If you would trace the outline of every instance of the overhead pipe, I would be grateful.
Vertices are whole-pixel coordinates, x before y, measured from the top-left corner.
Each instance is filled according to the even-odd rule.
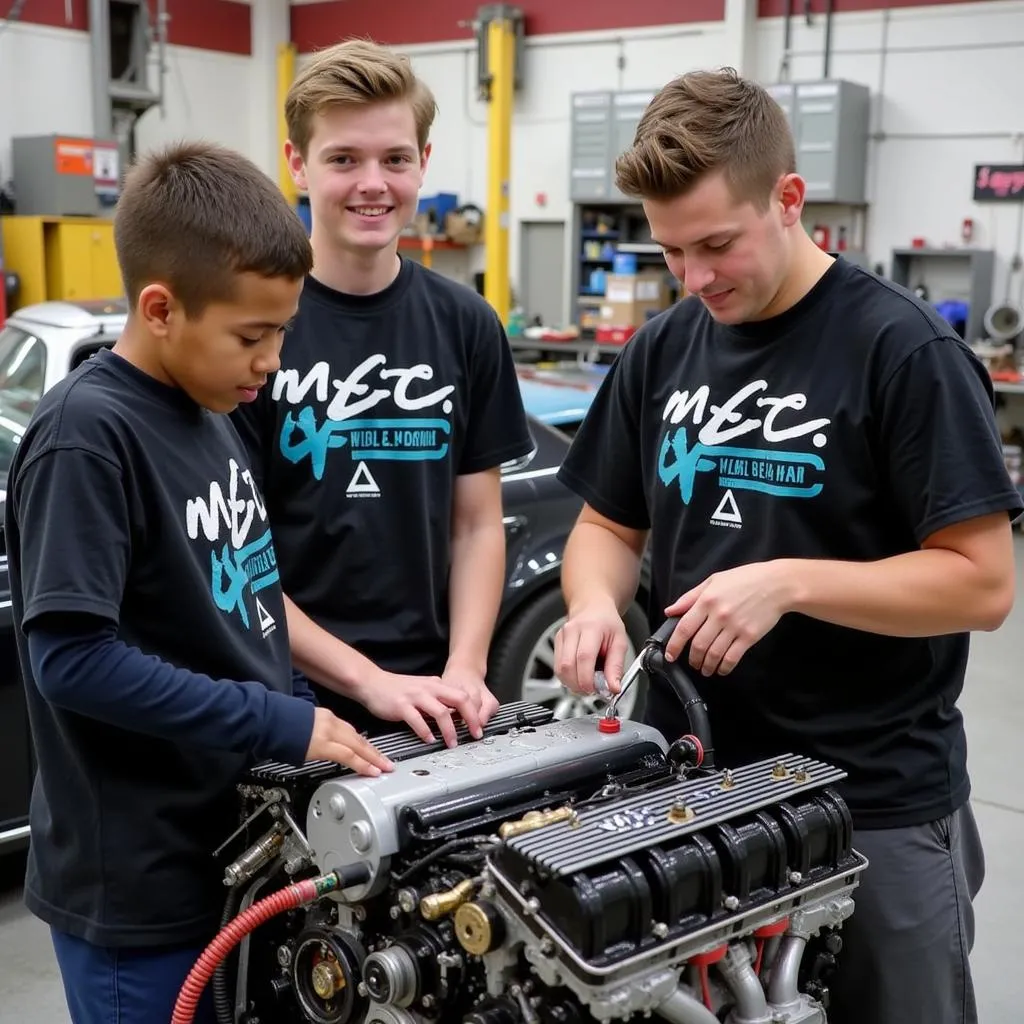
[[[167,0],[157,0],[157,26],[156,30],[158,61],[158,77],[157,88],[158,104],[162,118],[166,116],[165,99],[166,59],[166,53],[168,42],[168,24],[170,16],[167,10]]]
[[[826,0],[824,39],[823,72],[823,79],[828,80],[830,76],[830,72],[832,48],[832,38],[834,7],[834,0]]]
[[[790,64],[792,41],[793,0],[785,0],[783,23],[783,40],[782,55],[780,63],[779,76],[779,81],[788,81],[790,76]]]
[[[833,53],[845,56],[879,56],[883,54],[917,54],[941,52],[981,51],[1001,49],[1016,49],[1024,47],[1024,38],[1015,40],[995,40],[978,43],[941,43],[878,47],[854,47],[837,49],[833,48]],[[816,49],[793,51],[793,56],[806,57],[820,56],[823,51]]]
[[[93,126],[92,133],[94,138],[110,138],[113,134],[113,114],[110,93],[111,64],[110,37],[109,0],[89,0],[89,27],[91,47],[91,89]]]

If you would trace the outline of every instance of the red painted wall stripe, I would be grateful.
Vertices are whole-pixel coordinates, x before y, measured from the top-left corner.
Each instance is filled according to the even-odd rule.
[[[168,43],[222,52],[251,55],[251,10],[249,5],[222,0],[167,0],[168,24]],[[84,31],[88,31],[88,0],[72,0],[70,22],[66,19],[65,0],[30,0],[25,5],[20,20],[29,23]],[[156,4],[150,0],[150,11],[155,12]]]
[[[168,25],[168,41],[173,44],[251,56],[252,44],[251,9],[249,5],[221,0],[167,0],[167,10],[170,17]]]
[[[299,52],[304,53],[332,44],[346,37],[362,36],[390,45],[406,45],[471,38],[472,30],[459,24],[473,19],[481,4],[478,0],[394,0],[385,8],[376,0],[330,0],[326,2],[298,5],[291,8],[291,37]],[[523,11],[527,35],[540,35],[587,31],[623,29],[720,20],[724,17],[725,0],[634,0],[586,0],[582,3],[546,0],[525,0],[515,5]]]
[[[66,18],[66,8],[64,0],[28,0],[23,8],[19,21],[29,23],[84,31],[88,29],[88,0],[72,0],[71,7],[72,17],[70,23]],[[6,4],[4,9],[9,8],[11,4]]]

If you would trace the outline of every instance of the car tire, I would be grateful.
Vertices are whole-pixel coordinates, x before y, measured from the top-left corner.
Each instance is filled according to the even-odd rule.
[[[538,594],[508,622],[496,640],[489,660],[488,685],[502,703],[532,699],[527,692],[528,673],[537,659],[538,646],[543,644],[545,650],[552,644],[554,635],[566,618],[566,609],[560,589],[556,585]],[[635,601],[622,616],[633,651],[638,652],[652,632],[642,608]],[[647,701],[647,679],[642,673],[634,683],[626,699],[631,697],[628,717],[637,721],[642,717]],[[550,687],[553,699],[542,703],[558,706],[556,694],[561,693],[563,702],[568,701],[569,694],[557,684],[550,666],[540,665],[550,673]],[[589,710],[600,710],[605,704],[596,698],[585,699],[577,698],[573,713],[582,714]],[[631,660],[634,655],[628,655],[626,665]]]

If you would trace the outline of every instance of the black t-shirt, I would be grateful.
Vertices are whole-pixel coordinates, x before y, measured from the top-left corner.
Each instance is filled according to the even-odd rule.
[[[449,643],[448,582],[454,487],[457,476],[484,471],[528,453],[532,447],[510,349],[496,313],[475,291],[405,259],[397,277],[384,291],[368,296],[344,295],[308,277],[296,318],[284,341],[281,366],[258,400],[233,414],[260,467],[284,590],[309,617],[387,671],[438,675],[445,665]],[[318,700],[368,729],[379,726],[359,706],[315,685]]]
[[[718,325],[695,297],[685,299],[638,330],[608,375],[559,475],[601,514],[628,527],[651,530],[651,622],[661,624],[665,606],[718,570],[779,557],[872,561],[916,549],[935,530],[997,510],[1019,515],[1023,505],[1005,470],[988,374],[970,350],[928,306],[890,283],[839,260],[798,305],[769,321],[734,327]],[[890,638],[825,623],[796,613],[785,615],[728,676],[693,677],[708,706],[717,757],[726,766],[793,751],[822,758],[850,772],[843,788],[860,827],[885,827],[928,821],[958,806],[969,795],[964,730],[956,702],[964,682],[968,635],[915,639]],[[650,723],[675,736],[686,724],[672,695],[656,687],[647,713]]]
[[[312,724],[311,705],[294,697],[282,595],[265,511],[248,468],[246,451],[228,417],[205,412],[180,392],[154,380],[114,353],[103,350],[45,395],[19,447],[11,470],[5,519],[16,635],[39,767],[31,807],[32,841],[25,894],[28,907],[55,927],[103,945],[150,945],[208,939],[222,909],[224,889],[213,852],[237,825],[236,785],[247,764],[262,754],[304,754]],[[121,663],[131,666],[123,701],[71,677],[63,705],[45,699],[32,673],[27,635],[62,616],[84,614],[111,625],[125,650],[110,654],[112,688]],[[139,692],[158,658],[167,664]],[[93,703],[99,717],[68,709]]]

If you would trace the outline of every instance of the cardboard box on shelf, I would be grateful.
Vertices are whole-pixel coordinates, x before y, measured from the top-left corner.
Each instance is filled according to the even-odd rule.
[[[482,212],[477,210],[464,212],[452,212],[447,215],[445,223],[445,232],[450,240],[459,244],[468,245],[478,244],[483,240],[484,225]]]
[[[601,306],[600,319],[602,324],[618,326],[640,326],[648,319],[649,315],[662,311],[669,305],[669,292],[663,272],[641,272],[636,274],[611,274],[607,276],[604,300]]]

